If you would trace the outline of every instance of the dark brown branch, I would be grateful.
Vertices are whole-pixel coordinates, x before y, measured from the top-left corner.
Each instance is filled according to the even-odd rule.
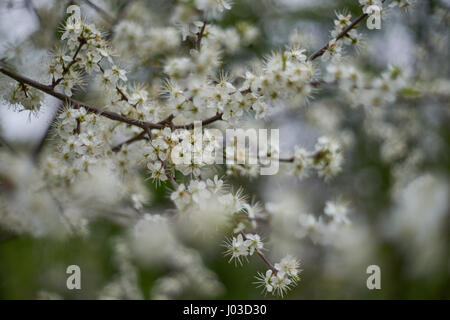
[[[203,22],[202,28],[201,29],[197,34],[197,39],[196,46],[197,50],[200,50],[201,46],[201,44],[204,34],[206,28],[207,22],[206,17]]]
[[[194,128],[196,122],[185,125],[180,125],[176,126],[172,124],[172,120],[175,116],[171,115],[170,116],[158,123],[157,125],[161,125],[164,127],[169,127],[173,130],[178,129],[184,129],[189,130]],[[128,144],[134,143],[134,142],[146,139],[144,136],[144,132],[141,132],[141,133],[116,146],[111,149],[116,152],[121,150],[120,149],[123,145]],[[204,126],[210,124],[214,122],[222,119],[222,113],[215,114],[217,115],[202,121],[202,126]]]
[[[275,275],[277,272],[277,271],[270,261],[269,261],[261,251],[257,249],[255,249],[255,251],[260,258],[271,268]]]
[[[73,133],[77,135],[79,135],[81,132],[81,122],[79,118],[77,118],[76,121],[76,128],[75,128]]]
[[[222,113],[218,113],[214,116],[209,118],[202,121],[201,122],[201,126],[205,126],[220,120],[222,120]],[[197,122],[193,122],[185,125],[177,125],[173,126],[173,129],[185,129],[189,130],[194,128],[194,127]]]
[[[112,148],[112,151],[117,152],[121,150],[122,146],[126,145],[131,144],[137,141],[149,139],[146,137],[145,136],[146,132],[144,131],[143,131],[141,133],[119,144]]]
[[[172,120],[173,120],[175,116],[172,114],[170,114],[167,118],[159,122],[159,124],[168,124],[168,125],[172,124]]]
[[[365,19],[368,15],[365,13],[361,15],[354,21],[341,32],[334,40],[338,40],[347,35],[348,32],[360,22]],[[325,53],[329,46],[329,43],[325,45],[320,49],[315,52],[310,56],[309,55],[308,60],[312,61],[321,56]]]
[[[284,162],[289,163],[294,162],[294,157],[290,157],[292,158],[281,158],[277,160],[280,162]]]
[[[79,45],[72,58],[72,60],[68,65],[63,67],[63,69],[62,76],[58,79],[53,81],[51,87],[54,88],[63,80],[65,75],[69,72],[71,67],[77,62],[77,57],[82,48],[86,43],[86,40],[82,39],[80,39]]]
[[[129,102],[129,98],[127,96],[123,91],[118,85],[116,85],[116,89],[120,96],[121,96],[121,100],[124,101]],[[102,67],[100,63],[101,62],[100,60],[97,64],[101,72],[104,74],[105,72],[104,68]],[[136,106],[129,104],[132,106],[135,108],[136,108]]]
[[[150,129],[162,129],[166,127],[170,127],[174,129],[193,129],[197,122],[193,122],[188,124],[172,126],[172,122],[166,124],[164,119],[162,123],[152,123],[135,119],[129,118],[117,113],[100,109],[82,102],[76,100],[54,90],[52,86],[45,85],[31,79],[2,68],[0,68],[0,72],[10,77],[23,85],[27,85],[39,90],[67,103],[76,109],[84,108],[89,112],[117,121],[142,128],[145,130]],[[202,126],[205,126],[222,119],[222,113],[217,113],[215,116],[201,121]],[[173,117],[169,116],[168,119]]]
[[[324,156],[323,152],[319,151],[310,155],[310,157],[314,160],[318,161],[319,160]],[[274,160],[278,160],[280,162],[291,163],[295,161],[295,157],[288,157],[290,158],[286,158],[272,159]]]
[[[122,100],[126,101],[128,102],[129,100],[125,93],[123,91],[120,87],[116,86],[116,89],[117,91],[120,95]]]
[[[169,171],[169,170],[165,164],[162,160],[160,160],[165,171],[166,176],[168,177],[172,184],[175,189],[178,189],[179,184],[177,182],[175,179],[175,178]]]
[[[154,124],[152,123],[129,118],[117,113],[105,110],[100,109],[81,102],[69,97],[66,95],[55,91],[51,86],[45,85],[23,76],[17,74],[3,68],[0,68],[0,72],[14,79],[22,84],[31,86],[56,98],[71,105],[74,109],[85,108],[88,112],[100,115],[113,120],[136,126],[143,128],[160,129],[164,128],[164,126],[159,124]]]

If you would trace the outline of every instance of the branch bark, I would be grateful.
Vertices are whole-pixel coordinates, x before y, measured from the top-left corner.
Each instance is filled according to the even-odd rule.
[[[165,127],[164,125],[156,124],[135,119],[128,118],[120,114],[111,111],[103,110],[98,108],[76,100],[67,96],[67,95],[57,92],[56,92],[52,86],[45,85],[24,76],[15,73],[0,67],[0,72],[21,83],[32,87],[50,95],[60,100],[69,104],[74,108],[78,109],[83,107],[89,112],[117,121],[131,125],[137,126],[144,129],[146,128],[155,129],[161,129]]]

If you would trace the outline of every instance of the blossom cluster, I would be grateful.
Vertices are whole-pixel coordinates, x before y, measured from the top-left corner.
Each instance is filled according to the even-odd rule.
[[[11,87],[10,90],[12,92],[5,94],[9,96],[11,103],[20,105],[23,108],[19,108],[19,110],[23,109],[29,111],[33,113],[38,113],[42,105],[43,96],[42,92],[30,87],[17,83],[16,87]]]
[[[220,145],[215,135],[206,128],[204,131],[188,130],[183,129],[172,131],[169,127],[162,130],[155,130],[152,134],[153,139],[150,144],[144,150],[144,155],[153,178],[165,181],[167,177],[164,171],[164,161],[168,161],[170,166],[169,171],[176,170],[187,176],[192,175],[198,177],[201,173],[201,168],[215,163],[217,150]]]
[[[109,62],[111,68],[105,69],[101,78],[101,83],[106,86],[111,85],[115,86],[120,81],[127,81],[125,71],[117,67],[113,62],[111,49],[99,30],[93,25],[83,21],[75,12],[80,9],[75,6],[75,11],[67,20],[60,40],[66,40],[66,48],[56,51],[52,60],[48,66],[48,72],[51,78],[53,88],[63,91],[67,96],[71,96],[74,87],[83,83],[82,72],[89,74],[94,72],[99,73],[102,68],[100,64],[105,60]]]
[[[289,164],[289,171],[300,179],[302,179],[308,176],[311,169],[317,170],[319,176],[324,178],[326,181],[338,174],[342,169],[343,158],[340,145],[336,140],[324,136],[319,138],[317,143],[313,152],[308,151],[302,147],[296,146],[292,164]]]
[[[166,60],[176,59],[180,48],[186,43],[190,43],[196,48],[199,44],[203,47],[211,47],[222,50],[226,54],[234,54],[240,49],[254,43],[259,35],[259,30],[251,24],[245,21],[240,22],[234,26],[230,26],[225,28],[213,23],[212,18],[220,19],[221,15],[230,8],[231,2],[219,0],[205,0],[201,1],[181,1],[177,3],[169,18],[170,25],[157,26],[153,23],[148,23],[148,16],[154,15],[148,8],[138,2],[129,13],[137,19],[120,21],[114,29],[113,40],[116,50],[122,58],[126,58],[127,64],[133,68],[139,68],[153,59]],[[197,35],[202,32],[202,43],[197,43]],[[154,19],[159,19],[155,14]],[[135,20],[141,20],[138,24]],[[204,24],[207,18],[208,23]]]
[[[350,26],[352,22],[351,20],[352,16],[351,14],[341,13],[336,13],[337,18],[334,21],[334,28],[331,33],[331,37],[332,39],[328,44],[327,48],[322,56],[322,60],[334,62],[334,63],[339,62],[344,54],[343,45],[350,45],[354,46],[358,49],[362,44],[362,35],[358,33],[356,28],[352,28],[342,36],[342,32]]]
[[[258,228],[258,220],[266,217],[259,203],[249,203],[246,197],[241,189],[234,192],[216,175],[213,179],[207,179],[206,181],[196,180],[191,180],[188,186],[182,183],[178,185],[177,189],[171,194],[171,198],[182,215],[179,220],[186,226],[191,226],[196,232],[201,234],[205,237],[215,237],[217,230],[227,229],[233,221],[237,226],[234,232],[242,232],[246,227]]]
[[[336,201],[327,201],[326,204],[323,215],[318,218],[312,214],[307,214],[303,213],[298,216],[298,228],[296,232],[296,237],[303,238],[307,236],[315,243],[327,244],[332,243],[335,239],[336,231],[343,226],[350,224],[350,221],[347,216],[349,212],[349,209],[346,203],[342,200]]]
[[[265,274],[259,273],[256,278],[258,286],[262,286],[264,292],[268,292],[272,294],[278,294],[282,296],[289,290],[293,288],[299,279],[300,268],[300,262],[289,254],[278,263],[268,269]],[[259,235],[257,234],[245,234],[241,233],[226,242],[226,255],[230,256],[230,261],[234,260],[237,263],[242,264],[242,259],[246,259],[256,253],[263,256],[262,251],[264,249],[264,245]]]
[[[310,98],[314,90],[314,82],[316,75],[316,69],[312,62],[308,60],[304,49],[293,46],[282,52],[274,52],[271,56],[267,57],[263,65],[258,67],[253,73],[249,72],[245,73],[245,81],[242,86],[241,90],[248,90],[258,97],[261,102],[253,106],[256,113],[256,118],[263,118],[267,115],[268,109],[267,105],[261,101],[265,100],[274,101],[278,99],[284,99],[292,102],[292,103],[300,106]]]
[[[398,94],[401,90],[405,88],[407,83],[405,73],[400,67],[392,66],[378,77],[369,81],[365,79],[363,74],[355,67],[344,63],[338,64],[331,64],[327,66],[325,80],[330,83],[336,82],[345,95],[346,99],[350,102],[352,106],[382,107],[395,101]]]
[[[244,235],[240,234],[236,237],[232,238],[227,245],[227,249],[226,254],[230,256],[230,261],[234,260],[242,264],[241,258],[246,258],[247,256],[251,256],[256,252],[263,249],[263,244],[261,240],[259,235],[255,234],[248,234]]]
[[[301,271],[300,266],[300,262],[292,256],[286,255],[280,262],[275,264],[273,269],[268,269],[265,274],[259,273],[257,277],[257,284],[263,287],[263,291],[273,294],[277,294],[282,296],[295,285],[296,282],[300,280],[299,275]]]

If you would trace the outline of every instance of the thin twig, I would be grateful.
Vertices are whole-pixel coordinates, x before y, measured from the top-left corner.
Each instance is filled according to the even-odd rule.
[[[262,261],[268,265],[269,267],[276,275],[277,271],[273,264],[269,261],[261,251],[257,249],[255,249],[255,251],[259,257],[260,257]],[[242,231],[241,234],[244,240],[248,240],[247,239],[244,233]]]
[[[122,89],[117,85],[116,84],[116,89],[120,96],[121,96],[121,100],[124,101],[129,102],[129,98],[128,97]],[[97,64],[100,70],[103,74],[105,74],[105,70],[104,69],[101,65],[101,61],[100,60]],[[129,105],[136,109],[136,105],[133,105],[129,103]]]
[[[144,131],[141,132],[141,133],[119,144],[112,148],[112,151],[117,152],[121,150],[122,146],[131,144],[137,141],[149,139],[146,137],[145,136],[146,132]]]
[[[56,111],[53,115],[51,120],[45,132],[40,139],[36,145],[32,152],[32,159],[36,160],[39,154],[43,148],[50,131],[51,125],[58,115],[62,108],[62,104],[59,104]],[[67,66],[63,67],[62,77],[57,80],[53,79],[52,84],[53,88],[55,87],[63,80],[64,76],[77,61],[76,59],[79,53],[86,42],[85,40],[81,40],[79,45],[72,58],[72,60]],[[31,5],[33,4],[31,0],[30,1]],[[34,10],[36,8],[33,6]],[[36,11],[36,15],[38,14]]]
[[[171,182],[175,189],[178,189],[179,184],[177,182],[174,177],[169,171],[169,170],[165,164],[162,160],[160,160],[163,168],[164,168],[166,176],[170,179]]]
[[[62,75],[59,79],[55,80],[52,81],[52,83],[51,87],[54,88],[63,80],[65,75],[69,72],[72,66],[77,62],[76,60],[78,55],[82,48],[86,43],[86,40],[82,39],[81,39],[79,43],[79,45],[74,54],[72,58],[72,60],[68,65],[63,67],[63,70]]]
[[[158,123],[161,124],[166,124],[170,125],[172,124],[172,120],[176,117],[172,114],[171,113],[168,117]]]
[[[217,113],[216,115],[201,121],[195,121],[191,123],[183,125],[175,125],[174,124],[173,129],[185,129],[189,130],[194,128],[197,123],[202,126],[205,126],[220,120],[222,120],[223,113]]]
[[[134,1],[135,0],[129,0],[123,5],[119,11],[119,13],[113,21],[108,21],[111,25],[110,30],[109,28],[108,38],[111,39],[114,32],[114,28],[123,18],[126,14],[127,10]],[[34,149],[32,155],[35,160],[43,148],[45,141],[48,136],[51,125],[50,125]],[[50,123],[52,123],[55,119],[61,109],[59,106],[55,114]],[[118,91],[121,95],[123,99],[129,101],[125,95],[118,87]],[[97,6],[94,5],[94,9],[98,8],[103,11],[109,16],[111,16],[107,12]],[[76,55],[75,58],[71,60],[75,62]],[[29,1],[32,5],[32,0],[28,0]],[[90,3],[90,4],[92,8],[92,3]],[[35,10],[36,15],[38,14]],[[34,10],[36,8],[33,6]]]
[[[74,109],[85,108],[89,112],[103,116],[109,119],[144,128],[161,129],[165,127],[162,125],[156,124],[126,117],[120,114],[110,111],[100,109],[82,102],[76,100],[64,94],[55,91],[51,86],[45,85],[23,76],[10,71],[0,67],[0,72],[8,76],[25,85],[28,85],[48,94],[58,99],[71,105]]]
[[[170,125],[166,124],[153,123],[136,119],[129,118],[118,113],[106,110],[103,110],[85,103],[76,100],[64,94],[55,91],[51,86],[45,85],[36,81],[3,68],[0,68],[0,73],[2,73],[17,81],[23,85],[28,85],[52,96],[68,104],[75,109],[85,108],[87,112],[96,114],[110,119],[145,129],[163,129],[166,127],[170,127]],[[222,120],[222,113],[217,113],[216,115],[207,119],[201,121],[202,126],[208,125],[219,120]],[[196,121],[188,124],[171,126],[175,129],[192,129],[198,122]]]
[[[200,31],[197,34],[197,39],[196,46],[197,50],[200,50],[201,48],[201,44],[204,34],[206,28],[207,22],[206,17],[203,22],[203,24]]]

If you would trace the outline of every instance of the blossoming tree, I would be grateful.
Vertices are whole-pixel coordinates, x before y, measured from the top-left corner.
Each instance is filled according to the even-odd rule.
[[[161,21],[140,1],[124,1],[122,7],[108,9],[87,1],[60,1],[49,10],[63,9],[65,14],[56,48],[50,48],[37,65],[29,63],[26,58],[33,45],[22,44],[24,53],[14,49],[7,50],[0,64],[1,98],[10,108],[37,116],[51,97],[60,104],[46,136],[31,153],[17,151],[4,140],[0,155],[0,224],[12,236],[52,237],[66,240],[96,232],[91,222],[100,217],[114,221],[122,227],[121,235],[108,240],[112,244],[120,275],[98,293],[100,298],[142,298],[133,259],[150,266],[166,266],[172,271],[160,276],[152,288],[153,298],[175,298],[194,285],[203,296],[214,296],[225,286],[207,266],[197,246],[198,241],[209,243],[231,263],[230,268],[259,260],[264,267],[255,275],[256,279],[242,279],[242,286],[254,283],[266,293],[283,296],[300,283],[301,268],[310,269],[311,265],[300,265],[301,256],[287,249],[284,255],[271,253],[271,246],[277,246],[273,227],[290,234],[292,241],[305,241],[309,238],[318,246],[336,242],[351,226],[349,199],[341,197],[338,189],[323,205],[325,214],[319,216],[304,211],[296,213],[294,230],[280,219],[284,210],[279,203],[259,201],[236,177],[254,181],[259,177],[266,161],[280,163],[279,175],[289,175],[303,181],[316,175],[323,185],[331,186],[344,169],[346,149],[352,147],[352,138],[348,131],[331,130],[308,148],[299,142],[293,149],[282,150],[276,139],[258,150],[251,149],[252,138],[241,148],[237,148],[237,138],[224,138],[218,133],[237,128],[264,128],[279,109],[287,109],[295,113],[322,102],[314,111],[319,119],[332,119],[336,109],[325,107],[330,99],[339,99],[351,110],[365,110],[363,124],[372,136],[395,135],[395,127],[387,127],[388,110],[400,97],[417,95],[411,76],[400,67],[390,66],[380,73],[370,74],[353,61],[366,44],[362,31],[368,18],[379,18],[384,29],[390,24],[389,15],[411,6],[412,0],[359,0],[361,14],[355,17],[343,10],[338,11],[328,41],[315,48],[308,47],[305,35],[295,29],[287,43],[252,59],[239,58],[240,54],[258,43],[260,30],[249,22],[242,22],[226,27],[219,22],[235,4],[230,0],[179,0],[171,8],[169,21]],[[148,182],[172,202],[168,208],[153,207]],[[393,138],[385,138],[384,155],[388,162],[402,152],[391,145]],[[96,14],[86,19],[81,8],[89,9]],[[380,17],[371,17],[373,6],[379,9]],[[317,125],[313,114],[305,120]]]

